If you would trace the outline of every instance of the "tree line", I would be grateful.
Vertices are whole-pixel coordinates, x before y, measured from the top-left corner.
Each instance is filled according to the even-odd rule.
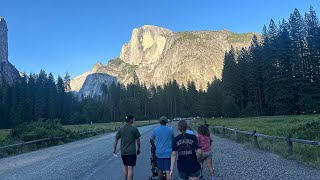
[[[319,22],[315,11],[312,6],[308,12],[303,17],[296,8],[287,21],[283,20],[278,24],[271,20],[268,26],[263,28],[261,40],[254,36],[250,48],[238,50],[231,48],[230,51],[226,52],[222,77],[222,81],[217,80],[212,84],[214,91],[223,91],[225,101],[230,101],[230,109],[234,114],[231,116],[248,115],[274,115],[295,114],[318,113],[320,104],[320,31]],[[215,110],[214,114],[220,114],[221,112]]]
[[[84,97],[80,99],[70,91],[70,77],[67,73],[63,79],[59,76],[56,80],[51,73],[47,74],[42,70],[37,74],[30,74],[11,85],[5,84],[0,85],[0,128],[11,128],[23,123],[44,119],[56,119],[63,124],[73,124],[122,121],[127,114],[134,114],[138,120],[156,119],[163,115],[170,118],[179,117],[193,117],[197,116],[206,117],[245,117],[250,116],[319,113],[320,103],[320,29],[317,16],[312,6],[309,12],[302,16],[296,8],[288,20],[284,20],[277,24],[272,19],[268,26],[264,26],[261,36],[254,36],[250,47],[238,50],[232,47],[225,54],[223,71],[221,79],[213,77],[213,81],[208,83],[206,90],[198,90],[193,81],[181,85],[175,80],[170,81],[161,86],[152,85],[148,88],[143,84],[136,82],[132,84],[124,85],[115,82],[108,86],[103,85],[101,89],[104,95],[97,97]]]
[[[0,84],[0,128],[10,128],[18,125],[36,120],[47,119],[58,119],[64,124],[70,123],[69,121],[74,110],[74,105],[79,104],[71,93],[65,92],[71,87],[65,83],[71,82],[68,73],[63,80],[59,75],[56,81],[51,72],[48,76],[45,71],[41,70],[38,74],[32,74],[23,77],[12,84],[5,84],[7,83]]]

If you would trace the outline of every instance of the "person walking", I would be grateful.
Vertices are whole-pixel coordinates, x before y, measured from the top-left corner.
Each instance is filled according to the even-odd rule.
[[[126,124],[118,130],[118,131],[115,137],[113,154],[116,155],[117,145],[120,138],[121,140],[120,147],[122,160],[123,164],[123,175],[125,180],[133,180],[133,173],[134,167],[136,164],[137,157],[140,153],[140,137],[141,135],[138,129],[132,125],[134,121],[134,116],[130,115],[126,117]],[[137,149],[136,147],[137,144]]]
[[[196,135],[199,142],[199,144],[203,153],[202,156],[202,165],[205,161],[210,172],[212,179],[213,180],[214,180],[215,174],[212,163],[212,153],[211,146],[213,141],[212,140],[210,136],[210,132],[207,126],[205,125],[200,125],[198,128],[198,134]]]
[[[180,120],[178,123],[177,127],[178,129],[181,133],[173,139],[172,146],[172,151],[170,171],[170,177],[172,178],[174,167],[175,161],[178,155],[178,157],[177,166],[180,179],[185,180],[189,179],[190,180],[199,180],[199,179],[201,172],[201,166],[199,162],[197,161],[201,160],[202,153],[200,148],[198,144],[198,141],[195,135],[187,134],[186,131],[188,127],[188,123],[184,120]]]
[[[172,128],[167,127],[166,125],[168,122],[167,118],[165,116],[161,116],[159,120],[160,126],[155,128],[152,133],[150,140],[150,142],[154,147],[155,145],[156,153],[156,164],[158,168],[158,179],[160,180],[164,180],[163,176],[163,172],[167,173],[166,174],[166,180],[170,180],[170,162],[172,151],[172,141],[174,136]]]

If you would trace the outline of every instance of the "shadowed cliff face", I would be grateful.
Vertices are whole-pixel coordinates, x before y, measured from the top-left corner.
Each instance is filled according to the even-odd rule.
[[[105,74],[98,73],[89,74],[79,92],[80,97],[82,96],[86,97],[87,96],[97,96],[102,95],[102,91],[101,88],[102,84],[104,84],[108,86],[112,84],[112,83],[116,81],[116,78],[112,76]]]
[[[186,85],[188,81],[194,81],[198,89],[202,88],[205,89],[208,82],[212,81],[214,77],[221,78],[224,57],[224,53],[230,49],[231,45],[239,49],[250,45],[254,33],[237,34],[226,30],[218,31],[204,31],[182,32],[173,32],[167,29],[159,27],[147,25],[140,28],[134,29],[130,40],[128,44],[123,45],[119,58],[109,61],[107,65],[101,64],[95,66],[94,71],[111,75],[116,77],[119,82],[125,84],[133,82],[137,80],[142,83],[144,83],[148,86],[152,84],[161,85],[173,79],[177,79],[178,83]],[[78,80],[78,84],[81,84],[77,76],[74,81]],[[71,89],[80,89],[75,86]]]
[[[6,22],[0,15],[0,62],[8,62],[8,33],[7,33],[8,31],[6,23]]]
[[[4,82],[11,84],[15,81],[20,77],[19,71],[8,61],[8,31],[6,22],[0,15],[0,84],[2,84]]]

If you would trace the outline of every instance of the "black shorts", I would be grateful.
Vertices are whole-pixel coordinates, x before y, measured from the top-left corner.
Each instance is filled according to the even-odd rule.
[[[137,155],[135,154],[131,155],[121,155],[123,163],[123,165],[128,166],[135,166],[136,164]]]

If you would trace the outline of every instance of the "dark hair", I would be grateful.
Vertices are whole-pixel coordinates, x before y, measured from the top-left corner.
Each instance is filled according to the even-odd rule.
[[[134,118],[134,116],[130,115],[126,116],[126,117],[125,121],[128,122],[132,121]]]
[[[177,127],[180,132],[185,133],[188,128],[188,124],[186,120],[180,120],[178,123]]]
[[[160,124],[162,125],[166,125],[168,120],[167,121],[167,117],[165,116],[161,116],[159,119]]]
[[[210,136],[210,131],[208,127],[204,125],[200,125],[198,128],[198,132],[200,135],[209,136]]]

